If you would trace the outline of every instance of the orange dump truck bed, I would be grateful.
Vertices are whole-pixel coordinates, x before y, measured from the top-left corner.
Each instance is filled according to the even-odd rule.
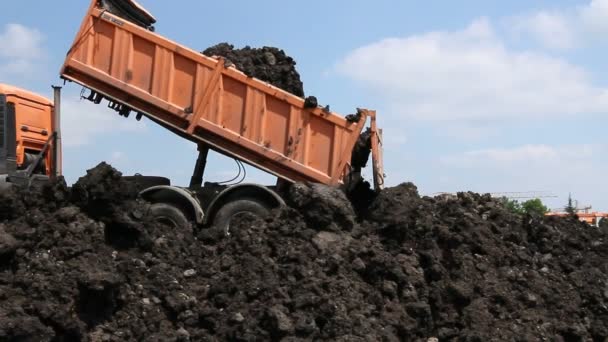
[[[228,67],[222,59],[210,58],[133,23],[100,7],[98,0],[93,0],[61,70],[62,77],[80,84],[115,102],[122,104],[180,135],[195,142],[204,142],[219,152],[237,158],[288,181],[311,181],[332,185],[339,185],[348,172],[352,150],[369,116],[375,133],[375,111],[361,110],[361,120],[352,124],[342,116],[316,108],[305,108],[303,99],[256,79],[248,77],[233,67]],[[372,141],[375,172],[381,165],[378,149],[379,138]]]

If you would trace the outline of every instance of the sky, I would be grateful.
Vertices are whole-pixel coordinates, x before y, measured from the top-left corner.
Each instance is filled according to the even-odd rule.
[[[222,41],[241,47],[277,46],[295,58],[307,95],[315,95],[321,104],[329,104],[332,110],[345,115],[360,107],[378,110],[378,122],[384,133],[384,160],[387,186],[412,181],[424,196],[445,192],[471,191],[483,193],[523,193],[527,196],[539,196],[552,210],[565,206],[570,193],[580,207],[589,206],[598,211],[608,211],[608,67],[608,0],[569,1],[565,0],[470,0],[452,1],[360,0],[308,1],[303,4],[275,0],[257,1],[139,0],[142,5],[157,17],[156,33],[199,51]],[[70,183],[103,160],[128,175],[136,173],[169,177],[175,185],[187,186],[197,154],[195,145],[176,136],[148,120],[124,119],[107,107],[80,100],[81,86],[68,83],[63,89],[62,123],[65,178]],[[58,2],[23,0],[5,3],[0,21],[0,82],[16,85],[52,98],[51,85],[62,84],[58,73],[90,1],[63,0]],[[207,181],[229,180],[238,172],[234,160],[214,153],[208,159]],[[271,185],[276,178],[247,166],[247,180]]]

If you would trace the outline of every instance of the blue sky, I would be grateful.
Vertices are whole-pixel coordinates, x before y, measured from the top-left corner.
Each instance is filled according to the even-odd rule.
[[[517,192],[546,191],[558,197],[542,198],[552,209],[565,205],[569,192],[582,205],[592,205],[595,210],[608,210],[608,138],[608,74],[607,61],[608,0],[566,1],[352,1],[307,1],[304,6],[280,1],[234,1],[228,2],[140,0],[143,5],[157,17],[156,32],[199,51],[224,40],[238,46],[279,46],[296,59],[307,95],[313,95],[339,113],[350,114],[357,107],[377,109],[385,137],[385,163],[389,186],[412,180],[423,194],[471,190],[479,192]],[[106,107],[79,101],[80,87],[69,83],[64,89],[64,172],[69,183],[101,161],[107,161],[125,173],[156,174],[170,177],[175,185],[186,185],[196,157],[195,146],[145,120],[125,119]],[[60,3],[25,0],[4,4],[0,27],[0,41],[11,47],[0,50],[0,82],[21,86],[51,97],[50,85],[59,83],[58,71],[89,3],[88,1],[65,0]],[[237,172],[233,160],[214,154],[209,158],[209,180],[228,180]],[[249,180],[272,183],[273,178],[248,166]]]

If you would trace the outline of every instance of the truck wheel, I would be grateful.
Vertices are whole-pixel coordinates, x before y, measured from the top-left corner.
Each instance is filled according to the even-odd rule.
[[[271,211],[263,204],[258,201],[251,199],[241,199],[233,201],[227,203],[219,209],[214,219],[214,225],[223,231],[225,235],[231,235],[230,226],[233,219],[239,215],[250,214],[262,218],[266,217]]]
[[[151,205],[149,210],[149,214],[152,220],[160,223],[165,224],[178,230],[191,230],[191,225],[186,217],[183,212],[174,206],[164,203],[156,203]]]

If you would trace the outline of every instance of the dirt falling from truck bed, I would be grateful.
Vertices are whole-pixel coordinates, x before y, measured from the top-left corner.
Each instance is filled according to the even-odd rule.
[[[252,48],[248,46],[241,49],[235,49],[233,45],[226,43],[221,43],[208,48],[201,53],[210,57],[217,56],[224,57],[233,63],[237,69],[241,71],[250,77],[254,77],[266,82],[300,97],[304,97],[303,84],[295,67],[296,63],[294,59],[286,55],[284,51],[274,47]]]
[[[252,340],[297,341],[316,340],[339,341],[426,341],[433,336],[441,341],[475,341],[502,340],[605,341],[608,335],[608,229],[590,227],[575,220],[552,218],[541,220],[510,214],[496,199],[465,192],[451,197],[421,198],[411,183],[388,189],[372,201],[368,216],[359,221],[342,193],[320,186],[296,185],[288,196],[291,208],[280,210],[266,220],[241,219],[229,240],[220,238],[212,230],[194,234],[173,231],[145,220],[146,205],[134,201],[130,188],[109,165],[101,164],[70,189],[60,183],[37,192],[5,193],[0,199],[0,341],[119,341],[152,340],[173,341]]]

